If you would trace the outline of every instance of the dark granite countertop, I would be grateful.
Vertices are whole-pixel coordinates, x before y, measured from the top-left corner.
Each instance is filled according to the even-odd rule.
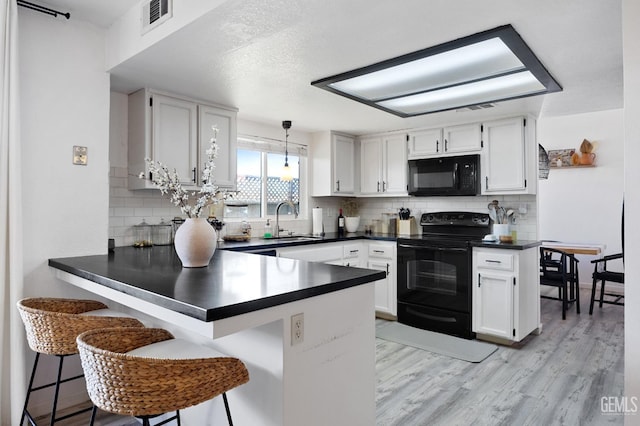
[[[471,243],[471,247],[480,247],[487,248],[504,249],[519,250],[523,250],[536,247],[542,245],[542,241],[536,240],[517,240],[511,243],[505,243],[498,241],[494,242],[486,241],[476,241]]]
[[[385,278],[385,272],[300,261],[217,249],[208,268],[183,268],[172,246],[156,246],[149,248],[119,247],[111,254],[49,259],[50,266],[177,312],[205,321],[213,321],[352,287]]]
[[[218,248],[225,250],[236,251],[252,251],[276,249],[289,246],[317,244],[333,242],[344,242],[362,239],[367,240],[397,241],[399,238],[404,239],[415,239],[422,240],[422,235],[406,236],[398,236],[390,234],[377,234],[351,233],[339,238],[337,233],[329,233],[322,237],[316,237],[307,240],[282,238],[283,239],[270,239],[254,238],[245,242],[222,242],[218,243]],[[481,247],[503,249],[523,250],[539,246],[543,243],[538,240],[517,240],[512,243],[477,241],[471,243],[471,247]]]
[[[396,235],[386,234],[367,234],[360,232],[355,233],[348,233],[344,236],[340,236],[336,233],[328,233],[321,237],[313,237],[303,236],[300,238],[288,238],[274,239],[252,238],[248,241],[244,242],[218,242],[218,248],[223,250],[238,251],[250,251],[274,249],[290,246],[299,245],[306,245],[336,242],[344,242],[363,239],[370,240],[378,240],[395,242],[397,239]]]

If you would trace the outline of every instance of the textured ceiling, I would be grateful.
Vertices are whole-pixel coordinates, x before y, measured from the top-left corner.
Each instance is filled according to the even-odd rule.
[[[277,125],[284,119],[292,120],[296,129],[309,131],[332,129],[358,134],[473,120],[491,116],[530,112],[536,115],[553,116],[602,110],[622,107],[622,59],[621,4],[619,0],[549,0],[527,1],[501,0],[404,0],[400,2],[360,0],[227,0],[211,12],[113,69],[112,89],[126,93],[147,86],[239,107],[239,117]],[[457,112],[453,111],[403,119],[310,86],[312,81],[505,24],[512,24],[563,88],[563,92],[501,103],[489,110]],[[78,17],[104,27],[136,1],[68,0],[49,0],[47,4],[64,6]],[[105,3],[112,4],[113,10],[105,13]]]

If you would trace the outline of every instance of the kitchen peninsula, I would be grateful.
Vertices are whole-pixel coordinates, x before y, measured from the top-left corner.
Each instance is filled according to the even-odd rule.
[[[177,336],[190,339],[242,359],[249,369],[250,382],[228,393],[231,407],[238,424],[279,425],[375,424],[375,362],[374,281],[385,278],[384,272],[218,250],[207,268],[183,269],[171,246],[157,246],[152,248],[120,247],[110,254],[67,258],[50,259],[49,264],[57,278],[116,303],[123,311],[137,315],[146,325],[167,328]],[[222,403],[216,399],[183,412],[184,424],[202,424],[203,418],[215,425],[225,421]],[[301,341],[292,340],[292,316],[303,313],[303,331]]]

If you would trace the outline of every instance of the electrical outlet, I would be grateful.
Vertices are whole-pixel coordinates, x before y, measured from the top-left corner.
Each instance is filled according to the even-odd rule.
[[[304,313],[300,313],[291,316],[291,346],[302,343],[304,339]]]

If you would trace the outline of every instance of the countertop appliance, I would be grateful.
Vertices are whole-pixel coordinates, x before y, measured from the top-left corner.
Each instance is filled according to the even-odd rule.
[[[408,165],[408,194],[418,196],[445,196],[476,195],[480,194],[480,158],[478,154],[470,155],[432,158],[425,159],[409,160]]]
[[[488,214],[467,212],[434,212],[421,215],[422,236],[412,238],[398,238],[397,257],[398,271],[397,278],[398,322],[415,327],[470,339],[475,337],[471,329],[472,308],[471,297],[471,282],[472,254],[470,242],[480,240],[491,230],[491,222]]]

